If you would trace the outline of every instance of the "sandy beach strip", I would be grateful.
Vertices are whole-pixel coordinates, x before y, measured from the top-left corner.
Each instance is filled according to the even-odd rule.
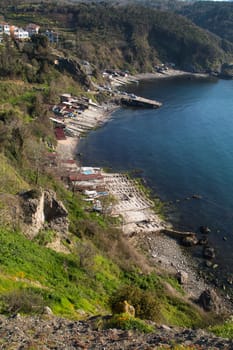
[[[75,158],[76,150],[79,140],[79,138],[77,137],[68,137],[67,135],[66,140],[58,140],[56,149],[57,157],[62,160],[70,160]]]
[[[78,136],[66,136],[66,140],[58,140],[56,149],[57,155],[60,159],[67,160],[76,159],[76,152],[80,138],[84,134],[97,127],[101,126],[111,118],[111,114],[119,107],[116,105],[109,103],[110,104],[105,104],[97,108],[93,107],[90,107],[83,112],[78,120],[74,119],[65,119],[65,126],[74,131]]]

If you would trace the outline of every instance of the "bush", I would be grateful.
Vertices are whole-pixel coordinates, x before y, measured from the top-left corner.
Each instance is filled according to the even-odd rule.
[[[79,267],[89,273],[93,270],[94,263],[94,259],[96,254],[95,250],[92,244],[88,242],[80,241],[79,241],[76,246],[76,255],[77,253]]]
[[[41,295],[30,289],[21,289],[19,290],[15,290],[6,295],[2,297],[3,307],[3,312],[9,314],[21,312],[25,314],[40,313],[42,313],[45,305],[44,301]]]
[[[225,338],[233,339],[233,319],[232,317],[226,321],[222,324],[213,326],[208,329],[215,334],[217,336]]]
[[[123,313],[124,314],[119,314],[115,315],[109,320],[108,320],[104,326],[104,328],[119,328],[125,330],[136,330],[140,332],[147,333],[153,332],[154,331],[154,327],[139,319]]]
[[[135,312],[136,316],[140,318],[145,319],[156,321],[160,321],[162,316],[161,314],[159,302],[155,294],[151,291],[146,291],[134,286],[130,285],[126,285],[115,293],[110,300],[110,304],[113,312],[116,313],[118,312],[118,305],[125,300],[135,308]]]
[[[34,239],[34,241],[38,243],[40,245],[46,246],[47,244],[52,242],[56,235],[56,233],[54,231],[50,230],[40,230],[40,231]]]

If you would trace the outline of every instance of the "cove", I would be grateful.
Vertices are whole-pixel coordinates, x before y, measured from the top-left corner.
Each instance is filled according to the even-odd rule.
[[[180,216],[173,223],[178,228],[198,232],[200,225],[206,225],[210,227],[209,241],[216,249],[217,255],[215,261],[219,266],[218,271],[225,276],[232,275],[233,271],[233,80],[192,80],[185,78],[180,79],[145,81],[127,88],[137,95],[161,101],[164,105],[158,110],[121,108],[114,113],[111,120],[100,129],[90,132],[87,137],[81,140],[77,150],[83,154],[82,163],[86,165],[109,167],[116,171],[131,171],[136,168],[142,170],[142,174],[153,191],[159,194],[163,201],[172,202]],[[198,194],[202,196],[201,200],[194,199],[186,200],[194,194]]]

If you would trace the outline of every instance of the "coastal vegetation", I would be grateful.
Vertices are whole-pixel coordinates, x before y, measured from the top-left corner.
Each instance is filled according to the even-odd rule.
[[[92,211],[79,194],[69,190],[50,170],[46,163],[48,154],[52,154],[56,147],[53,126],[49,119],[52,105],[57,102],[59,93],[66,91],[96,99],[96,91],[89,91],[93,83],[101,80],[101,70],[109,66],[133,71],[151,71],[156,63],[170,61],[182,68],[201,71],[212,69],[230,59],[233,51],[231,44],[223,47],[222,40],[197,27],[182,17],[166,12],[152,11],[139,6],[115,7],[105,4],[77,4],[64,7],[59,4],[38,2],[28,4],[14,1],[10,5],[1,3],[1,12],[5,19],[18,24],[26,23],[32,18],[42,26],[47,24],[60,31],[61,39],[59,45],[50,45],[44,34],[34,35],[30,42],[22,43],[6,38],[0,48],[0,153],[0,312],[8,315],[17,314],[41,314],[46,306],[56,315],[73,319],[83,319],[95,315],[114,314],[102,327],[118,327],[124,329],[136,329],[143,332],[151,332],[154,328],[145,319],[155,323],[187,327],[205,327],[218,316],[211,312],[205,312],[188,299],[176,277],[153,266],[149,260],[128,241],[111,217]],[[49,245],[55,241],[56,231],[50,228],[40,230],[36,237],[28,237],[16,212],[20,194],[33,189],[34,200],[43,188],[53,190],[68,212],[69,229],[59,237],[64,250],[60,251]],[[135,307],[135,317],[114,312],[117,303],[126,300]],[[90,77],[83,67],[83,60],[88,60],[93,69]],[[156,199],[157,211],[161,210],[161,203]]]
[[[218,336],[225,337],[223,338],[228,338],[232,339],[233,337],[233,322],[232,318],[230,318],[222,324],[223,323],[210,327],[210,330]]]
[[[232,42],[233,40],[233,5],[231,1],[227,2],[202,1],[198,1],[188,6],[184,6],[180,11],[180,13],[188,18],[193,22],[199,26],[219,36],[225,40],[225,44],[227,45],[227,41]]]
[[[49,306],[55,314],[75,319],[93,314],[110,312],[111,308],[117,301],[126,298],[135,305],[137,317],[180,326],[201,326],[207,322],[192,305],[184,302],[181,293],[178,298],[171,295],[163,283],[163,279],[154,273],[143,272],[136,266],[136,262],[133,257],[127,257],[130,261],[126,270],[117,263],[116,257],[110,259],[104,252],[97,248],[91,240],[86,238],[80,239],[72,237],[73,245],[69,254],[58,253],[44,246],[45,240],[37,239],[33,242],[25,238],[23,234],[15,230],[2,227],[0,233],[1,249],[1,283],[0,288],[1,312],[10,313],[16,312],[25,313],[40,313],[45,305]],[[123,253],[119,251],[118,258],[126,259]],[[129,248],[125,242],[125,250]]]

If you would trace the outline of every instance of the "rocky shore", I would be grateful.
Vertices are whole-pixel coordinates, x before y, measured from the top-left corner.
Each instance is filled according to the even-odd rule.
[[[169,68],[169,69],[161,73],[157,72],[151,73],[144,73],[135,75],[135,79],[141,80],[160,79],[170,79],[178,77],[187,77],[195,79],[205,79],[209,77],[209,74],[203,73],[193,73]]]
[[[136,74],[132,76],[122,77],[113,78],[111,82],[113,86],[119,86],[129,84],[146,80],[163,79],[171,79],[180,77],[186,78],[184,77],[195,79],[205,79],[210,77],[210,75],[206,73],[193,73],[171,68],[168,68],[168,69],[161,72],[142,73]]]
[[[233,349],[233,341],[217,337],[207,331],[201,330],[182,329],[177,327],[155,326],[155,332],[148,334],[142,334],[137,332],[114,329],[102,330],[97,330],[97,325],[100,318],[96,317],[85,321],[71,321],[53,316],[54,315],[24,317],[19,315],[9,318],[0,315],[0,347],[2,350],[15,349],[22,349],[65,350],[63,349],[72,350],[131,350],[174,349],[175,345],[182,344],[182,349],[208,350]]]

